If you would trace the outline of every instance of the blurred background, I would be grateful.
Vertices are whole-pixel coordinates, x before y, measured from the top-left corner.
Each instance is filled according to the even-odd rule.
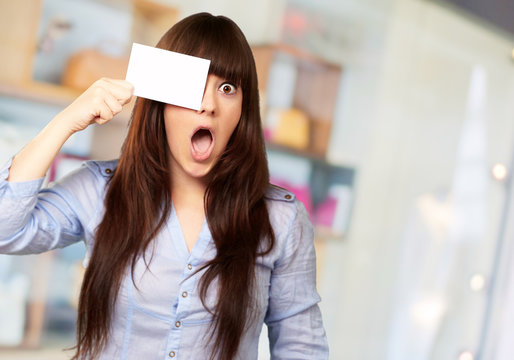
[[[332,359],[351,360],[500,360],[514,359],[514,265],[514,221],[512,172],[514,165],[514,2],[506,0],[260,0],[167,0],[0,0],[0,161],[4,163],[34,136],[49,120],[101,75],[124,78],[132,41],[152,46],[173,23],[192,13],[203,11],[226,15],[239,24],[253,48],[258,69],[262,111],[272,182],[292,190],[305,203],[315,227],[318,262],[318,287]],[[0,359],[69,359],[70,353],[61,350],[73,345],[78,290],[82,275],[83,244],[37,256],[0,256]],[[58,179],[86,159],[117,158],[130,114],[130,107],[104,127],[92,127],[70,139],[52,166],[48,181]],[[269,359],[265,335],[261,340],[260,359]]]

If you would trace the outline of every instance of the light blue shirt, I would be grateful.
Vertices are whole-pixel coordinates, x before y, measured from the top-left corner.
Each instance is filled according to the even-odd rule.
[[[110,339],[100,359],[168,360],[172,359],[191,360],[208,360],[211,348],[211,339],[206,335],[212,316],[204,307],[199,297],[198,285],[202,272],[188,278],[196,269],[214,257],[216,250],[206,221],[192,250],[188,251],[174,208],[167,223],[149,247],[145,259],[151,259],[148,271],[142,258],[137,262],[134,273],[136,288],[131,280],[129,269],[123,281],[115,308]],[[269,254],[258,258],[256,266],[255,319],[242,337],[237,359],[242,360],[257,359],[259,337],[264,322],[268,327],[271,359],[318,360],[328,359],[328,347],[318,303],[320,299],[316,289],[316,266],[312,227],[305,209],[292,193],[270,186],[266,194],[266,200],[276,239],[275,247]],[[44,179],[14,183],[6,181],[10,160],[0,171],[0,254],[34,254],[65,246],[84,240],[86,247],[85,267],[93,247],[95,230],[104,215],[103,201],[107,183],[118,162],[87,162],[82,167],[48,188],[40,190]],[[206,301],[206,306],[212,308],[217,298],[217,287],[211,283]],[[237,302],[237,294],[223,294],[232,297]]]

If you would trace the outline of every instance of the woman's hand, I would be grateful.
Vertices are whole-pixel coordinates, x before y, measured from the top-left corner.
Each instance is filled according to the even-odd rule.
[[[121,111],[123,106],[131,100],[133,91],[132,85],[126,81],[103,78],[97,81],[43,128],[41,132],[14,157],[9,172],[8,181],[26,181],[40,178],[44,176],[61,147],[72,134],[86,128],[93,123],[103,124],[111,120],[115,115]]]
[[[94,83],[71,104],[58,115],[61,125],[69,130],[71,134],[83,130],[93,123],[103,124],[109,121],[122,110],[123,105],[127,104],[132,99],[133,87],[128,81],[107,78],[103,78],[98,80]]]

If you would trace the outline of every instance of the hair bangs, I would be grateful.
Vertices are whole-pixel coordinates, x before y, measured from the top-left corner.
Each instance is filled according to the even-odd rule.
[[[194,19],[189,18],[187,22],[181,21],[174,25],[157,45],[158,47],[177,52],[210,60],[209,74],[213,74],[244,88],[248,83],[253,67],[253,56],[250,48],[243,34],[237,25],[231,20],[223,16],[214,16],[206,13],[196,15]]]
[[[239,86],[244,86],[247,82],[249,75],[249,68],[247,56],[243,50],[236,41],[232,41],[233,47],[228,40],[223,46],[213,47],[215,46],[206,47],[203,56],[204,57],[211,60],[209,72],[210,73],[232,82]]]

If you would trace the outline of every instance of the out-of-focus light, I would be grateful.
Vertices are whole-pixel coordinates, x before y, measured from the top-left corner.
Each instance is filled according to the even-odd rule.
[[[483,289],[485,285],[485,278],[483,275],[479,274],[474,274],[470,279],[470,287],[472,290],[477,292],[483,290]]]
[[[495,179],[500,181],[505,180],[505,179],[507,175],[507,169],[505,165],[498,163],[493,166],[492,171],[493,176]]]
[[[298,11],[290,10],[286,13],[284,23],[286,28],[291,31],[294,35],[298,36],[302,36],[306,30],[308,23],[305,15]]]
[[[513,61],[514,59],[514,49],[513,47],[511,54]]]
[[[465,352],[460,353],[458,357],[458,360],[474,360],[474,356],[472,352],[468,351],[463,351]]]
[[[416,323],[422,326],[427,327],[431,327],[437,323],[441,317],[444,311],[445,306],[443,300],[438,297],[432,297],[423,300],[413,305],[410,312],[413,319]]]

